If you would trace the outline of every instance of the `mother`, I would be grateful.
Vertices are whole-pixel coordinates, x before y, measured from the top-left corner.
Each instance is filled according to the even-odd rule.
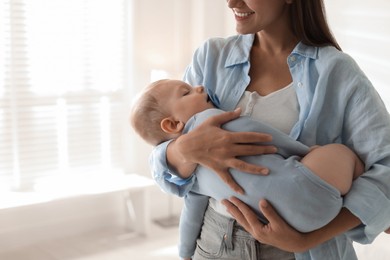
[[[239,35],[223,39],[210,39],[197,50],[185,74],[185,80],[192,85],[204,85],[219,107],[230,111],[240,106],[243,113],[257,119],[263,120],[309,146],[317,144],[342,143],[354,150],[366,165],[366,172],[354,182],[352,189],[345,197],[343,209],[333,221],[320,230],[303,234],[290,228],[265,201],[260,202],[261,209],[270,222],[265,225],[251,217],[251,211],[234,198],[227,206],[242,226],[232,219],[220,202],[211,200],[205,216],[194,259],[357,259],[351,242],[369,243],[390,224],[390,121],[388,112],[372,85],[351,57],[343,53],[330,31],[326,22],[322,0],[227,0],[228,7],[232,9],[236,22],[236,29]],[[191,132],[171,142],[163,143],[154,150],[151,159],[154,178],[165,191],[179,195],[185,195],[187,186],[192,180],[182,180],[174,171],[187,163],[198,163],[212,169],[238,192],[241,188],[231,179],[228,169],[234,168],[251,173],[267,173],[266,169],[239,161],[239,156],[274,152],[273,148],[254,144],[264,142],[267,137],[253,133],[227,133],[218,126],[238,116],[237,110],[213,118]]]

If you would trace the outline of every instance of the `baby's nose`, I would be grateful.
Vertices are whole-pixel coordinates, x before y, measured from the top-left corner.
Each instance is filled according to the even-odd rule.
[[[201,93],[205,92],[204,91],[204,87],[203,86],[200,86],[196,87],[196,92]]]

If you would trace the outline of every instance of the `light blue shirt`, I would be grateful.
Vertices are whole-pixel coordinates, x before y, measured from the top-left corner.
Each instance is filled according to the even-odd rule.
[[[296,254],[296,259],[357,259],[352,244],[352,240],[362,243],[371,243],[377,235],[390,226],[390,117],[382,101],[370,82],[352,58],[332,47],[314,47],[299,43],[289,56],[287,61],[293,80],[300,108],[299,118],[289,135],[308,146],[332,143],[342,143],[354,150],[366,165],[366,172],[354,182],[350,192],[344,197],[344,206],[360,219],[363,224],[304,253]],[[250,82],[249,72],[250,64],[249,56],[255,35],[239,35],[228,38],[213,38],[204,43],[195,53],[193,59],[186,72],[184,79],[191,85],[202,85],[206,87],[214,102],[223,110],[233,110]],[[168,166],[166,160],[166,148],[169,142],[165,142],[154,149],[150,159],[153,177],[164,191],[181,196],[187,193],[194,179],[183,180],[177,177]]]

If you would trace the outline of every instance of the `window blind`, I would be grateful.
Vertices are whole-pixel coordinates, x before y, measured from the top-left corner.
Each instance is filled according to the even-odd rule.
[[[126,65],[126,24],[125,0],[1,0],[0,15],[0,190],[30,190],[41,178],[106,172],[115,169],[123,169],[124,164],[122,127],[126,106],[124,98]]]

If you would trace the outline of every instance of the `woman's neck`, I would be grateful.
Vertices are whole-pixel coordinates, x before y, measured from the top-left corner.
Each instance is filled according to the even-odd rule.
[[[268,53],[271,55],[278,55],[283,53],[286,54],[286,51],[289,55],[299,41],[292,29],[291,23],[291,19],[289,9],[287,5],[281,17],[270,24],[262,30],[256,33],[256,39],[253,45],[254,48],[260,48],[263,52]]]
[[[272,55],[278,55],[284,53],[290,53],[295,47],[299,41],[291,32],[284,32],[287,34],[281,33],[276,33],[272,34],[267,31],[263,30],[256,34],[256,38],[253,45],[253,48],[258,48],[262,50],[262,52],[268,53]]]

